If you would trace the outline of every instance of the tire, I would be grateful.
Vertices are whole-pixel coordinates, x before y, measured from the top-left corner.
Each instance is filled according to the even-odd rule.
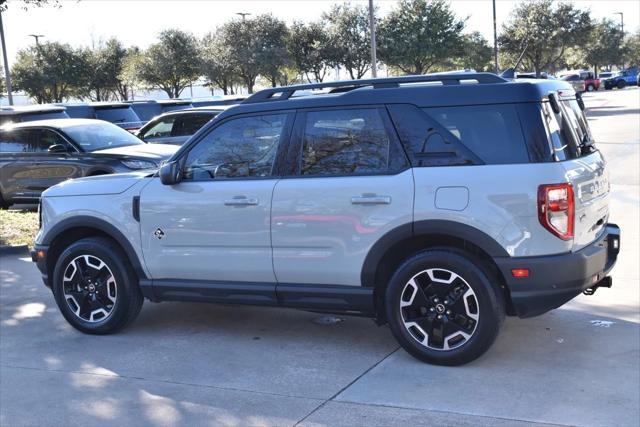
[[[1,193],[0,194],[0,209],[2,209],[4,210],[9,208],[12,204],[4,199]]]
[[[53,291],[57,305],[65,319],[75,328],[82,332],[90,334],[107,334],[117,332],[135,319],[139,313],[143,303],[143,297],[138,285],[137,277],[128,260],[119,247],[111,239],[94,237],[82,239],[67,247],[58,258],[53,272]]]
[[[588,92],[592,92],[596,90],[594,85],[593,84],[589,84],[588,86],[587,84],[586,91]]]
[[[422,361],[433,364],[454,366],[467,363],[479,357],[489,349],[495,340],[505,317],[504,300],[495,279],[485,270],[481,263],[462,251],[446,248],[436,248],[418,253],[405,261],[396,271],[389,282],[385,297],[385,308],[388,321],[393,334],[402,347],[413,356]]]
[[[619,82],[618,80],[616,87],[619,89],[624,89],[626,85],[626,82],[624,80],[620,80]]]

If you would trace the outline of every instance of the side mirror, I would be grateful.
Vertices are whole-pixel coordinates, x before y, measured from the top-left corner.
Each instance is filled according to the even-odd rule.
[[[170,161],[172,162],[167,162],[161,165],[159,172],[159,174],[162,184],[167,185],[173,185],[178,183],[182,180],[182,175],[181,170],[179,164],[175,161]]]
[[[64,153],[68,152],[68,150],[66,146],[61,144],[53,144],[55,145],[51,145],[48,149],[48,152],[53,153]]]

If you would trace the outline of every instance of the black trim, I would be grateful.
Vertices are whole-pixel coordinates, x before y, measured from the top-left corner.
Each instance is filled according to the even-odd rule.
[[[617,225],[608,224],[601,236],[589,245],[578,251],[549,256],[529,257],[499,258],[495,259],[497,265],[503,275],[508,286],[515,310],[518,316],[523,318],[537,316],[562,305],[585,290],[592,287],[603,280],[615,264],[619,250],[620,229]],[[510,272],[514,269],[529,268],[530,274],[528,278],[514,278]],[[611,243],[617,239],[617,250]]]
[[[134,219],[138,222],[140,222],[140,196],[134,196],[132,202],[132,215]]]
[[[494,258],[509,257],[508,252],[489,235],[473,227],[461,223],[444,220],[424,220],[402,225],[388,232],[377,241],[370,250],[365,259],[361,273],[361,282],[363,287],[375,287],[375,275],[381,261],[391,247],[402,241],[415,237],[430,235],[445,235],[462,239],[475,245]]]
[[[276,291],[280,305],[295,308],[334,312],[355,312],[373,316],[375,312],[373,293],[373,289],[356,286],[296,284],[277,284]]]
[[[66,231],[75,228],[83,227],[96,229],[106,234],[115,240],[122,247],[140,279],[143,279],[147,277],[135,251],[127,239],[121,231],[113,225],[105,221],[89,216],[74,216],[58,223],[51,228],[43,237],[40,243],[42,245],[50,245],[59,236]]]
[[[184,280],[174,279],[157,279],[152,281],[152,300],[163,301],[219,302],[220,303],[266,305],[277,305],[277,301],[275,289],[275,283],[224,282],[217,281]]]

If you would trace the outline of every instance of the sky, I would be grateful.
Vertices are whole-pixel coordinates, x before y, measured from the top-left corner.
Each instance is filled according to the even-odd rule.
[[[127,46],[136,45],[144,48],[155,41],[159,31],[169,28],[177,28],[190,31],[198,36],[202,36],[228,20],[241,18],[235,13],[242,12],[254,14],[271,13],[290,24],[293,20],[310,21],[317,19],[337,1],[322,0],[243,0],[229,1],[159,0],[60,0],[61,8],[50,7],[32,8],[24,12],[19,2],[10,0],[8,10],[2,14],[9,59],[11,65],[18,50],[27,47],[36,41],[29,34],[43,34],[41,41],[60,41],[76,46],[90,46],[113,36],[117,37]],[[619,20],[620,16],[612,13],[623,12],[625,31],[637,31],[640,26],[640,0],[576,0],[570,2],[583,9],[590,9],[593,17]],[[492,0],[450,0],[451,6],[459,17],[468,17],[466,32],[479,31],[492,43],[493,37],[492,10]],[[497,21],[499,30],[519,0],[497,0]],[[379,10],[379,16],[384,15],[395,6],[396,0],[373,0]],[[361,0],[350,3],[368,4],[368,0]]]

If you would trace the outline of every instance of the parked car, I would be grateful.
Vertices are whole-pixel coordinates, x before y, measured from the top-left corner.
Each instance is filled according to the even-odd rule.
[[[236,104],[247,98],[245,95],[226,95],[210,98],[194,98],[189,101],[193,107],[206,107]]]
[[[31,106],[3,107],[0,108],[0,126],[9,123],[17,123],[24,122],[47,119],[56,119],[69,118],[69,117],[64,108],[66,107],[46,105],[35,105]]]
[[[128,131],[132,132],[138,130],[143,124],[143,123],[134,111],[130,104],[122,102],[95,102],[90,104],[94,110],[96,119],[103,120],[114,124]]]
[[[154,100],[146,100],[142,101],[124,101],[129,104],[142,122],[145,123],[152,119],[154,117],[162,113],[162,105]]]
[[[599,78],[596,78],[594,72],[588,71],[583,70],[579,72],[580,78],[584,80],[585,84],[585,90],[588,92],[596,91],[599,90],[601,82]]]
[[[59,106],[64,107],[67,114],[70,118],[95,119],[95,111],[93,107],[87,103],[60,103],[55,105]]]
[[[178,110],[187,109],[185,108],[190,108],[193,106],[189,100],[177,99],[164,99],[156,101],[161,107],[161,112],[164,113],[171,111]]]
[[[229,106],[220,106],[216,107],[201,107],[172,111],[156,117],[150,121],[138,131],[136,135],[145,142],[150,143],[156,143],[182,145],[186,141],[193,135],[203,126],[227,108]]]
[[[615,73],[613,72],[602,72],[598,74],[598,78],[599,78],[601,82],[601,84],[604,79],[612,77]]]
[[[144,298],[154,301],[195,301],[293,307],[307,310],[373,316],[380,324],[387,323],[400,345],[419,360],[446,365],[464,364],[480,356],[493,344],[506,314],[530,318],[560,306],[583,292],[590,294],[613,283],[608,275],[620,251],[619,228],[609,222],[609,183],[605,160],[593,143],[580,100],[567,82],[556,80],[509,81],[490,73],[460,73],[311,84],[262,90],[209,122],[154,174],[131,174],[72,181],[46,190],[41,201],[42,223],[32,255],[63,316],[78,330],[93,334],[113,333],[130,323],[139,314]],[[295,97],[295,92],[325,89],[333,93]]]
[[[157,168],[161,161],[167,159],[177,150],[177,146],[165,145],[147,145],[128,132],[110,123],[98,120],[86,119],[57,119],[11,124],[0,127],[0,206],[5,209],[12,204],[36,202],[44,190],[67,179],[90,176]]]
[[[638,76],[638,68],[631,68],[629,69],[620,71],[611,77],[606,79],[603,81],[605,90],[610,90],[614,88],[622,89],[630,85],[636,85]]]
[[[581,93],[585,91],[586,90],[585,81],[585,80],[581,78],[579,74],[569,74],[561,77],[561,80],[564,81],[568,82],[576,92]]]

